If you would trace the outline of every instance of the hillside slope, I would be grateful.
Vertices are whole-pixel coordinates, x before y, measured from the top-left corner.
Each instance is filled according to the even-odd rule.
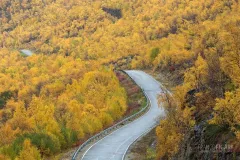
[[[240,133],[239,129],[240,119],[239,95],[240,73],[240,5],[238,0],[119,0],[80,0],[46,0],[42,1],[34,0],[1,0],[0,5],[0,86],[0,132],[1,146],[0,153],[15,158],[22,148],[16,147],[20,142],[27,152],[31,147],[37,158],[36,147],[44,154],[56,153],[62,148],[70,147],[76,140],[87,134],[96,132],[122,116],[126,110],[126,95],[112,71],[114,68],[104,64],[111,64],[118,59],[128,63],[123,57],[129,56],[133,63],[125,65],[130,68],[145,69],[152,69],[155,73],[162,72],[174,75],[178,83],[183,82],[174,89],[173,97],[166,95],[158,99],[166,102],[165,109],[168,114],[166,120],[162,121],[157,129],[158,141],[158,158],[169,159],[177,155],[188,152],[187,157],[191,159],[193,155],[199,158],[205,153],[207,147],[210,157],[216,157],[218,152],[223,157],[227,155],[231,158],[239,153]],[[21,57],[17,51],[22,49],[29,49],[37,54],[31,57]],[[84,126],[78,121],[79,117],[87,116],[91,114],[94,124],[87,124],[89,118],[83,119]],[[45,140],[44,143],[51,139],[56,146],[51,143],[37,146],[39,137]],[[222,151],[215,152],[216,145],[227,146],[227,153]],[[96,119],[93,115],[98,113],[104,113]],[[34,146],[27,140],[23,143],[23,139],[30,139]],[[54,129],[45,123],[49,121]],[[52,118],[42,118],[44,114]],[[36,131],[40,131],[37,135],[31,134]],[[37,106],[43,110],[36,110]],[[200,144],[199,149],[195,144]],[[16,139],[20,132],[20,138]],[[48,109],[46,114],[44,108]],[[70,117],[74,117],[71,122]],[[80,113],[75,114],[76,110]],[[8,145],[14,142],[12,146]]]

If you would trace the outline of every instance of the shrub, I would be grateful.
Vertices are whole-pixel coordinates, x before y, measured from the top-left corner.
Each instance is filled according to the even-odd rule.
[[[155,59],[158,55],[160,52],[159,48],[153,48],[151,51],[151,55],[150,56],[152,61],[155,60]]]

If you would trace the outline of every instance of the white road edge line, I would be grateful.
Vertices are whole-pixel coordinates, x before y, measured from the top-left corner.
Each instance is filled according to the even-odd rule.
[[[167,91],[169,95],[170,94],[172,97],[172,93],[164,86],[151,75],[147,74],[146,75],[152,79],[158,84],[159,84],[161,89],[163,90],[163,89]],[[146,73],[140,70],[137,70],[144,73]]]
[[[138,139],[142,137],[148,133],[154,128],[157,126],[154,126],[152,127],[141,135],[134,140],[133,143],[129,144],[129,145],[125,151],[123,156],[122,159],[123,160],[124,160],[127,152],[132,144],[134,144]]]
[[[122,143],[121,142],[121,146],[120,144],[112,158],[110,158],[114,160],[114,158],[116,155],[118,151],[124,144],[125,143],[129,140],[133,138],[133,136],[132,136],[128,138]]]
[[[106,136],[102,138],[89,147],[84,153],[81,159],[82,160],[83,160],[83,159],[87,153],[92,147],[100,142],[109,136],[121,129],[124,128],[129,125],[133,122],[139,119],[140,118],[141,118],[149,112],[151,107],[152,102],[151,101],[148,94],[143,89],[140,85],[138,85],[144,92],[144,93],[146,96],[149,102],[150,107],[149,107],[148,111],[136,119],[132,121],[132,122],[125,125],[119,128]],[[152,127],[148,130],[142,134],[133,141],[133,143],[129,144],[129,145],[125,151],[125,153],[123,155],[122,160],[124,160],[126,154],[130,146],[137,140],[142,136],[145,134],[146,134],[155,127],[156,127],[156,125]],[[162,84],[158,81],[156,80],[151,76],[147,74],[145,74],[149,77],[155,81],[159,84],[161,89],[162,89]],[[129,74],[128,75],[131,77]]]
[[[136,142],[139,138],[145,135],[149,132],[155,127],[158,125],[156,125],[154,126],[145,132],[135,139],[133,143],[129,144],[129,145],[125,151],[125,153],[123,155],[122,160],[124,160],[127,152],[132,144]],[[163,91],[163,87],[166,91],[167,90],[167,91],[171,96],[172,94],[172,93],[165,88],[162,84],[150,75],[146,74],[146,75],[152,79],[158,84],[159,84],[160,87]],[[147,97],[150,103],[150,106],[152,102],[151,101],[149,97],[146,92],[144,91],[146,94],[145,94]],[[146,73],[140,70],[138,71],[140,71],[144,73]]]
[[[150,111],[151,105],[151,99],[150,101],[149,97],[145,91],[143,90],[145,95],[146,95],[149,102],[148,106],[149,104],[150,106],[147,112],[142,115],[136,119],[132,121],[132,122],[125,125],[119,128],[106,136],[99,140],[88,148],[84,153],[81,159],[82,160],[83,160],[83,159],[87,153],[92,147],[100,142],[106,138],[114,133],[120,129],[121,129],[127,126],[133,122],[137,120],[145,115]]]
[[[122,160],[124,160],[127,152],[130,146],[134,143],[141,137],[148,133],[149,132],[155,127],[157,126],[154,126],[152,127],[148,130],[142,134],[137,137],[131,144],[129,144],[124,153],[122,157]],[[146,96],[147,96],[147,97],[149,101],[149,105],[151,106],[152,104],[151,99],[150,99],[148,94],[144,91]]]

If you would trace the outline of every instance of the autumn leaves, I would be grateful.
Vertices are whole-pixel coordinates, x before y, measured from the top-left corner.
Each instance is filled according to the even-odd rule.
[[[116,120],[122,117],[127,108],[126,95],[125,90],[121,87],[114,73],[109,69],[99,68],[98,70],[94,68],[97,64],[91,66],[80,60],[69,57],[65,57],[58,55],[52,55],[48,56],[40,54],[25,58],[4,49],[0,51],[1,61],[0,69],[1,74],[0,83],[2,87],[0,92],[9,91],[10,96],[1,107],[3,108],[0,112],[0,140],[1,146],[0,150],[1,154],[7,158],[15,159],[17,156],[21,157],[26,154],[30,149],[28,157],[34,156],[39,157],[39,153],[44,156],[49,156],[54,154],[83,140],[91,135],[100,131],[104,128],[112,124]]]
[[[158,158],[170,159],[176,155],[182,145],[196,145],[190,139],[194,139],[196,135],[191,132],[191,128],[195,125],[206,129],[206,134],[200,131],[201,136],[205,138],[205,143],[227,143],[239,147],[239,126],[240,122],[239,115],[240,111],[239,108],[239,77],[240,73],[239,66],[240,59],[239,54],[240,50],[239,9],[239,3],[236,1],[217,1],[219,2],[207,1],[187,1],[183,2],[171,1],[165,2],[161,9],[168,9],[169,14],[166,19],[170,17],[176,18],[177,29],[177,33],[171,34],[166,38],[159,40],[159,44],[153,46],[161,49],[157,55],[152,52],[140,58],[136,63],[143,64],[142,61],[155,70],[166,71],[176,75],[175,70],[179,71],[178,76],[183,78],[183,84],[174,88],[174,100],[177,103],[173,105],[168,103],[165,110],[168,111],[167,118],[160,122],[160,126],[157,128],[158,140]],[[198,155],[201,151],[195,148],[197,152],[193,153],[196,159],[200,159],[202,155]],[[191,138],[187,139],[185,138],[191,134]],[[169,107],[174,109],[169,110]]]

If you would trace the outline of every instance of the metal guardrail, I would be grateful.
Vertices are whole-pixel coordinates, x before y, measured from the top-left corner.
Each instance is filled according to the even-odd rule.
[[[142,134],[137,138],[135,139],[133,143],[129,145],[127,149],[122,158],[122,160],[126,160],[125,159],[127,155],[127,153],[130,147],[137,141],[142,137],[152,130],[152,129],[156,127],[157,126],[154,126]],[[153,78],[154,81],[159,84],[160,88],[165,91],[163,93],[167,94],[165,93],[167,93],[171,96],[173,96],[171,92],[164,86],[158,81],[157,80]],[[147,98],[148,100],[148,97],[144,91],[143,92]],[[151,79],[153,77],[149,75],[148,75]]]
[[[124,70],[119,70],[121,71],[128,75],[134,83],[140,87],[145,97],[147,102],[146,106],[136,113],[130,116],[114,125],[108,128],[93,136],[86,141],[81,145],[79,147],[74,153],[72,157],[72,160],[76,160],[77,157],[80,151],[90,143],[100,138],[102,138],[106,136],[111,132],[116,129],[125,124],[128,124],[126,123],[137,118],[141,115],[146,111],[147,111],[149,105],[149,101],[148,97],[144,91],[132,78],[132,77],[127,74]]]

